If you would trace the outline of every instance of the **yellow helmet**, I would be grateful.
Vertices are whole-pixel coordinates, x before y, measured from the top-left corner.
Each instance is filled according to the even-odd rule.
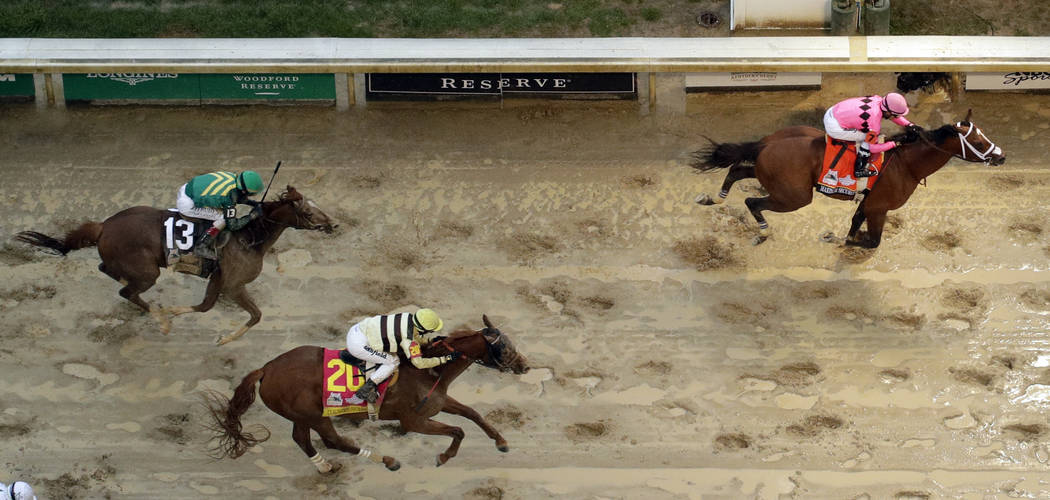
[[[437,313],[431,309],[428,308],[418,309],[414,316],[414,319],[416,327],[423,332],[429,332],[441,330],[443,323]]]

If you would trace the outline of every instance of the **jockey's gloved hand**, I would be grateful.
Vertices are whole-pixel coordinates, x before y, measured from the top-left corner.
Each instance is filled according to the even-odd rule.
[[[453,352],[452,354],[444,356],[445,361],[446,363],[454,361],[463,355],[459,352]]]
[[[263,214],[261,204],[254,205],[249,214],[249,217],[254,220],[262,216]]]

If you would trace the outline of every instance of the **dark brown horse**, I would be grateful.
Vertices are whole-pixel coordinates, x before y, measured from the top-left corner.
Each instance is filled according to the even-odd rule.
[[[218,339],[218,344],[224,344],[239,337],[260,320],[262,314],[244,288],[260,274],[264,256],[286,228],[317,230],[331,233],[335,227],[324,212],[290,185],[277,201],[262,202],[262,215],[231,235],[230,241],[220,250],[220,266],[210,276],[204,300],[196,306],[166,309],[150,305],[139,296],[154,285],[162,268],[168,266],[164,222],[169,215],[169,211],[143,206],[128,208],[101,222],[87,222],[69,232],[62,241],[32,230],[16,234],[18,240],[65,255],[71,251],[96,245],[102,262],[98,267],[101,271],[124,285],[118,294],[153,315],[164,334],[169,333],[171,326],[169,314],[173,316],[189,312],[206,312],[214,306],[220,293],[234,300],[252,316],[238,331]]]
[[[790,212],[808,205],[812,200],[814,189],[819,181],[825,147],[824,132],[811,127],[798,126],[782,129],[756,142],[731,144],[716,144],[713,148],[694,152],[693,168],[703,172],[719,168],[729,168],[718,197],[714,199],[704,193],[695,199],[701,206],[723,203],[733,183],[741,179],[756,177],[769,196],[746,198],[745,203],[760,226],[760,236],[756,238],[755,244],[765,241],[769,234],[768,224],[761,213],[766,210],[777,212]],[[913,140],[887,152],[881,174],[870,192],[863,198],[853,217],[845,244],[873,248],[880,244],[887,213],[904,205],[920,182],[941,168],[953,157],[993,165],[1001,165],[1005,160],[1003,153],[970,119],[972,112],[962,121],[911,137],[904,135],[890,138],[899,142]],[[858,240],[858,231],[867,220],[867,238]],[[843,195],[831,195],[838,199],[849,199]]]
[[[259,395],[268,408],[293,422],[292,438],[321,472],[337,470],[340,464],[330,465],[311,445],[310,430],[318,433],[326,447],[364,456],[395,470],[401,465],[388,455],[380,457],[358,447],[337,433],[330,418],[322,415],[323,380],[323,347],[301,346],[286,352],[245,376],[230,399],[214,392],[206,393],[206,403],[215,421],[211,428],[216,434],[217,445],[213,450],[218,457],[238,458],[252,446],[267,439],[269,435],[259,438],[243,431],[240,419],[254,401],[257,383]],[[429,357],[445,355],[454,352],[463,353],[458,359],[430,370],[416,369],[402,357],[398,381],[389,388],[378,415],[382,420],[398,420],[404,431],[433,435],[445,435],[453,438],[450,446],[436,458],[438,467],[455,456],[465,435],[463,429],[430,419],[441,412],[462,416],[476,423],[496,444],[498,450],[506,453],[509,449],[506,440],[474,410],[449,396],[447,390],[454,380],[474,363],[501,371],[522,374],[529,370],[527,359],[516,350],[508,337],[497,329],[483,316],[485,328],[479,331],[459,330],[440,341],[436,340],[424,349],[423,355]],[[350,419],[364,420],[368,417],[365,413],[342,415]]]

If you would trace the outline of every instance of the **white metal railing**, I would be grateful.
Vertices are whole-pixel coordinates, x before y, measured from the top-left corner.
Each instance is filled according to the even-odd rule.
[[[342,38],[270,39],[0,39],[0,73],[176,72],[185,73],[291,72],[304,73],[431,72],[639,72],[662,73],[722,71],[808,71],[833,72],[931,71],[954,72],[997,71],[1050,71],[1050,37],[961,37],[933,36],[889,37],[741,37],[721,38],[458,39],[346,39]]]

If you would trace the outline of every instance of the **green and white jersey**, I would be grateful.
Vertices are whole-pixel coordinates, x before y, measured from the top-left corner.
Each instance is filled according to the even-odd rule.
[[[186,193],[192,200],[197,207],[219,208],[224,209],[234,207],[246,198],[241,190],[237,188],[236,179],[236,174],[229,172],[214,172],[194,177],[186,185]]]

